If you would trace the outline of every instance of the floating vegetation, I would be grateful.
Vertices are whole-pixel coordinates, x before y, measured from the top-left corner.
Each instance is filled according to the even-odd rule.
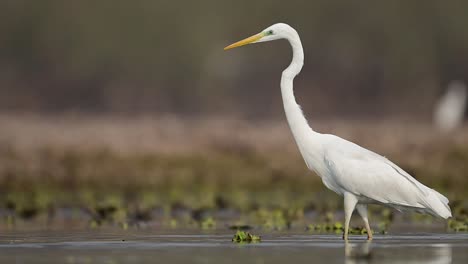
[[[93,205],[89,206],[88,212],[91,216],[90,227],[95,228],[104,224],[118,224],[123,230],[128,229],[128,217],[127,208],[124,204],[121,197],[117,195],[110,195],[103,198],[98,201],[92,200]]]
[[[234,230],[249,230],[253,228],[249,225],[243,224],[237,224],[239,225],[233,224],[235,225],[231,225],[230,224],[229,229]]]
[[[253,243],[260,242],[261,240],[260,236],[254,235],[251,234],[251,233],[244,231],[238,230],[232,239],[232,242],[239,243]]]
[[[336,222],[332,223],[310,224],[305,229],[311,232],[326,233],[336,233],[338,234],[344,232],[344,227],[342,223],[340,222]],[[354,226],[349,228],[348,232],[350,233],[348,234],[358,234],[360,235],[367,234],[367,231],[365,227],[359,226]],[[383,227],[379,227],[379,229],[378,233],[381,234],[387,234],[386,227],[382,226]],[[372,232],[375,233],[374,229]]]
[[[207,217],[209,218],[206,218],[202,221],[200,223],[201,228],[204,229],[211,229],[216,228],[216,221],[211,217]]]
[[[46,191],[41,192],[36,191],[32,192],[13,192],[7,193],[6,198],[4,203],[6,209],[10,210],[15,213],[15,215],[25,220],[32,220],[41,213],[48,212],[52,208],[51,203],[51,194]]]
[[[448,222],[448,228],[450,231],[461,232],[467,232],[468,230],[468,219],[460,220],[453,219],[449,219]]]
[[[342,233],[344,230],[343,224],[340,222],[334,222],[336,223],[331,223],[313,224],[309,224],[306,229],[310,231],[317,232],[327,232]]]
[[[275,230],[282,230],[290,228],[291,224],[291,220],[286,218],[287,217],[283,210],[278,209],[272,210],[262,209],[260,209],[255,212],[255,218],[256,218],[258,222],[262,223],[262,227],[266,229]]]
[[[364,227],[358,226],[353,226],[355,227],[350,227],[349,230],[349,234],[359,234],[361,235],[366,234],[368,233],[366,229]]]

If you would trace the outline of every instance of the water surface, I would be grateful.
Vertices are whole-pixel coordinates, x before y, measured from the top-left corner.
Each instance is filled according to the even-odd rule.
[[[0,263],[176,263],[297,263],[301,262],[314,263],[468,263],[468,234],[409,233],[377,236],[370,243],[362,236],[352,236],[349,243],[345,243],[339,235],[310,234],[305,232],[253,232],[262,235],[262,242],[254,244],[235,244],[231,242],[233,231],[210,232],[173,230],[156,232],[152,231],[91,230],[87,231],[66,231],[3,232],[0,236]]]

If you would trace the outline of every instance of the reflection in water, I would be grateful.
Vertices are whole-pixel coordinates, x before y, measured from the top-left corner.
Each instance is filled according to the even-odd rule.
[[[370,263],[371,257],[372,257],[370,249],[371,247],[372,240],[366,240],[365,242],[357,243],[352,243],[348,241],[345,241],[345,263],[349,264],[360,263]]]
[[[424,263],[441,264],[452,263],[452,247],[448,244],[429,244],[425,247],[417,247],[406,249],[412,251],[412,254],[404,253],[401,252],[402,248],[397,245],[395,247],[389,246],[378,247],[378,242],[373,242],[368,240],[364,242],[353,242],[355,243],[347,242],[345,244],[345,264],[372,263]]]

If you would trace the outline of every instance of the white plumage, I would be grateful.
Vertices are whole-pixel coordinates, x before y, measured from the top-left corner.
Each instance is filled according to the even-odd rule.
[[[280,23],[269,27],[262,32],[228,46],[224,50],[247,44],[282,39],[288,40],[293,50],[293,56],[291,64],[283,71],[281,81],[281,89],[284,107],[287,119],[297,145],[309,169],[313,170],[320,177],[326,187],[340,195],[344,196],[345,222],[344,239],[348,238],[349,223],[352,213],[356,209],[363,219],[370,239],[372,237],[367,216],[367,204],[376,203],[402,210],[408,209],[441,217],[445,219],[452,216],[448,203],[448,199],[441,194],[419,182],[399,167],[384,157],[337,136],[318,133],[312,130],[304,116],[300,107],[296,102],[293,91],[293,79],[302,69],[304,57],[302,46],[299,36],[295,30],[287,24]]]

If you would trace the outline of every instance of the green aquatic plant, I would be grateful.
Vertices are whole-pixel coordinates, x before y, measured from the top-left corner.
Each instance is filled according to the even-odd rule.
[[[229,229],[234,230],[249,230],[253,228],[249,225],[243,224],[234,224],[229,226]]]
[[[356,226],[354,227],[350,227],[349,229],[349,233],[352,234],[359,234],[361,235],[366,234],[368,233],[366,229],[364,228],[366,227]]]
[[[330,232],[339,233],[343,232],[344,228],[342,223],[340,222],[336,222],[334,223],[327,223],[313,224],[309,224],[306,229],[310,231],[317,232]]]
[[[88,209],[88,210],[92,217],[90,224],[90,228],[94,228],[104,224],[118,224],[124,229],[128,229],[128,215],[127,211],[128,209],[126,205],[124,205],[123,198],[117,194],[113,194],[105,197],[99,201],[92,204]]]
[[[251,234],[251,233],[244,231],[242,231],[238,230],[232,239],[232,242],[239,243],[253,243],[260,242],[261,240],[260,236],[254,235]]]
[[[256,220],[260,223],[262,227],[266,229],[279,230],[283,230],[289,228],[291,224],[291,221],[287,219],[287,217],[283,210],[280,209],[270,210],[264,208],[260,208],[255,212],[254,216]]]
[[[455,219],[449,219],[448,224],[448,229],[451,231],[460,232],[464,232],[468,231],[468,219],[459,220]]]
[[[9,193],[7,193],[5,202],[4,202],[6,209],[13,211],[15,215],[23,219],[27,220],[31,220],[35,218],[40,214],[48,213],[52,213],[53,208],[51,195],[46,191],[42,192],[35,190],[27,192],[21,192],[17,191]]]
[[[390,224],[388,221],[382,221],[378,223],[378,229],[380,230],[379,233],[382,234],[386,234],[388,233],[387,230]]]
[[[343,230],[344,228],[342,223],[340,222],[335,222],[333,226],[333,229],[336,230]]]
[[[326,233],[340,233],[344,232],[344,228],[342,223],[337,221],[338,222],[331,223],[309,224],[305,229],[311,232]],[[354,227],[350,227],[349,230],[349,234],[367,234],[367,230],[364,227],[358,226]],[[387,233],[386,228],[381,227],[379,233],[381,234],[385,234]],[[371,231],[374,232],[375,234],[375,231]]]
[[[212,217],[208,217],[206,218],[200,222],[200,225],[202,229],[211,229],[216,228],[216,222]]]

